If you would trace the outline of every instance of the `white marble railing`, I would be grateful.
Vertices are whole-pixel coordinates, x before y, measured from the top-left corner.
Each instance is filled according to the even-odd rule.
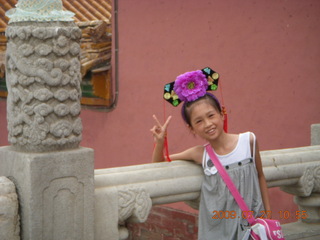
[[[94,233],[81,239],[92,239],[101,240],[105,239],[110,240],[126,239],[129,231],[124,227],[126,222],[142,222],[146,221],[152,205],[184,201],[197,209],[203,175],[201,166],[185,161],[176,161],[172,162],[154,163],[124,167],[94,170],[94,193],[80,187],[81,193],[71,204],[84,210],[86,214],[76,215],[71,218],[79,222],[82,216],[89,216],[91,221],[82,221],[85,226],[94,226]],[[56,212],[52,210],[53,201],[49,197],[44,203],[43,198],[51,188],[47,187],[58,180],[51,180],[55,177],[60,180],[78,179],[79,183],[74,186],[86,185],[88,181],[92,182],[89,174],[91,167],[93,172],[93,152],[82,148],[76,150],[53,153],[16,153],[9,147],[1,147],[0,152],[0,175],[7,176],[14,180],[17,190],[21,212],[21,218],[22,233],[26,231],[30,235],[22,234],[23,239],[52,239],[44,237],[32,237],[39,231],[46,235],[53,232],[50,227],[55,221],[41,228],[34,227],[41,219],[48,222],[49,219],[56,218],[62,220],[61,211]],[[282,190],[295,195],[295,201],[299,206],[299,210],[307,212],[308,217],[298,222],[282,225],[287,240],[294,239],[320,239],[320,145],[313,146],[269,151],[262,151],[261,155],[266,178],[269,187],[275,187],[279,186]],[[7,207],[0,206],[0,214],[6,214],[7,222],[0,224],[0,229],[8,229],[6,223],[16,226],[17,213],[11,212],[8,216]],[[34,170],[30,172],[31,167],[24,167],[32,157],[42,165],[36,168],[32,165]],[[38,214],[30,220],[31,207],[26,204],[32,195],[32,206]],[[39,209],[50,209],[50,218],[42,214],[42,218],[38,215]],[[57,204],[65,209],[71,205],[62,198]],[[74,222],[65,220],[66,227],[58,226],[62,229],[72,229],[67,226],[75,226]],[[61,160],[66,159],[66,163],[51,175],[52,169],[56,169]],[[78,172],[77,178],[68,176],[75,173],[66,173],[67,169]],[[21,169],[27,169],[28,176],[36,176],[30,180],[26,179],[25,174]],[[59,187],[64,191],[68,185],[59,183],[54,189]],[[93,206],[87,202],[94,196],[94,214],[92,214]],[[6,192],[0,191],[0,198],[7,199]],[[28,181],[35,186],[31,189],[25,187]],[[50,194],[54,200],[61,195]],[[81,158],[91,161],[85,165]],[[41,173],[42,180],[40,182],[37,170]],[[12,230],[9,234],[17,236],[16,232]],[[69,189],[78,189],[72,185]],[[35,201],[44,205],[34,204]],[[46,160],[39,161],[40,157]],[[32,189],[37,190],[36,194]]]
[[[95,170],[95,239],[99,240],[106,239],[126,239],[128,232],[124,225],[125,222],[144,222],[147,218],[152,205],[169,203],[182,201],[186,201],[196,208],[198,204],[201,182],[203,177],[201,167],[190,162],[182,161],[169,162],[105,169]],[[285,224],[283,228],[288,239],[301,239],[302,234],[320,234],[320,217],[319,213],[320,205],[320,146],[314,146],[261,152],[264,170],[269,188],[279,186],[283,190],[292,194],[296,195],[296,201],[299,205],[300,209],[308,211],[308,218],[304,220],[304,223],[298,223],[300,227],[305,225],[309,230],[299,228],[298,233],[293,233],[297,228],[293,227],[289,224]],[[307,222],[318,223],[312,225]]]

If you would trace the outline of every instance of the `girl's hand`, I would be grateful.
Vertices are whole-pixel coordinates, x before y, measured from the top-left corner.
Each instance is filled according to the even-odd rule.
[[[161,124],[155,115],[153,115],[154,120],[156,121],[156,125],[151,129],[149,130],[152,132],[154,139],[155,142],[161,142],[163,143],[165,139],[166,135],[167,128],[169,123],[171,119],[171,116],[169,116],[164,124],[162,126]]]

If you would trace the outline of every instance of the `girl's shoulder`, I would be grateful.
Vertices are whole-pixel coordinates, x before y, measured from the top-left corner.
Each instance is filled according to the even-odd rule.
[[[244,134],[247,134],[249,135],[250,144],[252,144],[256,141],[256,137],[254,133],[249,131]]]
[[[243,134],[247,136],[250,146],[251,154],[251,156],[254,156],[255,152],[256,144],[256,137],[254,133],[249,131],[247,132],[241,134]]]
[[[250,143],[253,143],[255,141],[256,137],[254,133],[250,131],[246,131],[248,132],[244,132],[237,135],[241,136],[239,135],[246,136],[248,139],[249,137]]]
[[[256,137],[254,133],[249,131],[245,132],[244,132],[237,134],[227,134],[229,135],[229,139],[228,143],[230,148],[234,148],[234,147],[238,146],[239,143],[248,144],[250,144],[251,149],[255,147],[256,139]]]

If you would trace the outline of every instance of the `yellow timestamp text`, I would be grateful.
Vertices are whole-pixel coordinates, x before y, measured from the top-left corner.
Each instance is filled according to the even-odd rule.
[[[257,215],[257,217],[261,218],[270,219],[274,218],[281,219],[306,219],[308,216],[307,211],[305,211],[301,210],[292,212],[286,210],[284,211],[280,211],[276,212],[270,211],[260,211]],[[252,211],[242,211],[239,215],[236,211],[232,210],[233,211],[224,210],[216,211],[216,210],[212,212],[213,214],[212,219],[234,219],[238,218],[247,219],[253,216],[254,212]]]

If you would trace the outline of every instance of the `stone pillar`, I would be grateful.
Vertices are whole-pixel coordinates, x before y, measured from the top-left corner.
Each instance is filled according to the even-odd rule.
[[[0,175],[8,176],[16,185],[19,200],[21,217],[21,235],[23,240],[59,240],[63,239],[86,240],[94,240],[94,208],[94,183],[93,179],[94,169],[93,150],[79,147],[81,139],[82,129],[80,114],[81,107],[80,102],[81,93],[80,86],[81,77],[80,70],[80,45],[81,31],[75,24],[71,17],[75,14],[63,10],[61,0],[19,0],[16,8],[8,11],[7,15],[10,19],[9,24],[6,30],[7,43],[6,62],[6,79],[8,88],[7,111],[8,130],[9,134],[8,139],[12,146],[0,147]]]
[[[79,116],[81,108],[80,101],[80,83],[81,79],[79,54],[80,48],[79,42],[81,35],[81,30],[72,22],[50,22],[46,23],[30,22],[19,22],[10,24],[6,30],[6,36],[8,40],[6,56],[6,78],[8,90],[7,111],[8,129],[9,133],[8,140],[17,151],[39,152],[77,148],[81,140],[82,124]]]
[[[312,124],[311,127],[311,145],[320,145],[320,124]]]

